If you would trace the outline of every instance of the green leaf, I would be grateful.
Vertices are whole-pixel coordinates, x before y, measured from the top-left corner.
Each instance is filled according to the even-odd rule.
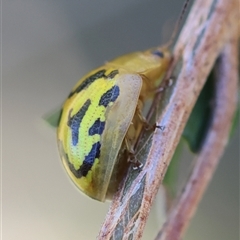
[[[238,91],[238,99],[237,108],[235,114],[233,118],[233,121],[232,126],[230,132],[230,137],[232,137],[236,129],[240,124],[239,119],[240,121],[239,116],[240,118],[240,100],[239,98],[240,94]]]
[[[44,120],[53,127],[56,128],[58,127],[60,119],[62,112],[62,108],[57,109],[59,110],[55,110],[55,111],[48,114],[43,117]]]
[[[198,152],[201,146],[208,129],[209,123],[211,119],[212,113],[211,103],[214,98],[214,80],[213,73],[211,73],[201,92],[192,112],[186,125],[184,131],[182,135],[187,141],[192,152],[196,153],[197,152]]]

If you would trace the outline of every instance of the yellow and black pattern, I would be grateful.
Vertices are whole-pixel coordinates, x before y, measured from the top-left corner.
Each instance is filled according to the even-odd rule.
[[[120,92],[120,89],[113,78],[120,73],[116,70],[111,68],[107,70],[103,69],[99,70],[87,77],[81,80],[69,95],[67,100],[63,107],[63,110],[58,130],[58,138],[59,138],[62,150],[62,158],[68,168],[76,179],[86,177],[85,181],[91,183],[92,174],[89,174],[89,171],[94,169],[99,163],[102,142],[101,137],[105,129],[106,117],[106,113],[119,96]]]
[[[88,136],[88,140],[92,136],[99,135],[99,141],[93,143],[89,152],[84,158],[82,164],[79,169],[75,169],[69,161],[69,166],[75,176],[75,177],[79,178],[87,175],[88,171],[91,170],[92,166],[96,159],[99,159],[100,155],[100,150],[101,146],[100,139],[105,127],[105,113],[103,117],[101,114],[93,123],[89,128],[83,128],[84,134]],[[91,100],[87,99],[86,101],[76,114],[70,117],[70,115],[67,124],[71,130],[72,142],[71,140],[72,148],[74,146],[78,148],[78,151],[82,149],[83,143],[79,142],[79,140],[83,135],[80,136],[81,124],[88,110],[91,106]],[[103,105],[106,108],[116,100],[119,95],[119,87],[115,85],[102,95],[98,103],[98,105],[95,109],[100,112],[104,113],[102,110],[98,109],[99,106],[100,109]],[[101,116],[104,121],[99,120]],[[70,109],[69,115],[72,113]],[[93,108],[95,107],[93,102]],[[87,119],[88,121],[88,116]]]
[[[133,145],[135,143],[143,123],[139,117],[139,113],[142,109],[136,112],[137,106],[143,107],[146,100],[153,96],[153,90],[159,82],[159,78],[164,74],[170,61],[170,53],[165,49],[157,48],[148,50],[144,52],[137,52],[125,55],[115,59],[101,67],[84,76],[75,86],[70,93],[63,106],[58,128],[58,140],[59,150],[65,169],[72,180],[77,186],[81,190],[89,196],[100,201],[105,201],[106,198],[110,198],[118,186],[118,168],[121,163],[127,165],[125,160],[121,162],[119,158],[119,152],[124,152],[126,147],[124,144],[124,138],[130,138]]]
[[[71,128],[72,134],[72,142],[73,146],[76,146],[78,143],[79,133],[80,125],[82,121],[82,120],[86,113],[91,103],[91,101],[92,100],[88,99],[74,116],[70,117],[72,110],[69,111],[69,113],[67,125]]]
[[[110,78],[110,79],[114,78],[114,76],[118,74],[118,70],[115,70],[111,71],[109,75],[105,76],[106,70],[104,69],[98,71],[92,75],[88,77],[78,86],[69,94],[68,98],[72,97],[75,93],[79,93],[80,92],[84,89],[85,89],[96,80],[102,78],[106,78],[104,79]]]

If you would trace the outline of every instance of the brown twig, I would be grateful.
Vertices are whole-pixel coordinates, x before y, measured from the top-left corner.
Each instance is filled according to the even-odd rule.
[[[213,117],[209,132],[206,138],[191,175],[176,205],[173,209],[163,227],[155,239],[158,240],[177,240],[181,238],[189,224],[189,222],[194,213],[211,178],[223,152],[224,148],[227,143],[231,126],[232,120],[236,107],[238,88],[238,60],[237,56],[238,44],[236,30],[232,35],[231,41],[226,45],[218,61],[215,69],[216,81],[215,108],[213,112]]]
[[[227,1],[223,0],[196,0],[186,23],[174,50],[174,59],[172,67],[169,71],[171,73],[174,69],[178,69],[179,74],[177,79],[171,90],[167,91],[171,95],[164,96],[163,102],[165,105],[157,124],[165,127],[163,131],[157,127],[151,139],[145,144],[143,157],[147,157],[145,164],[140,173],[135,172],[130,169],[121,188],[115,196],[111,205],[105,221],[99,234],[98,239],[140,239],[152,204],[180,138],[185,125],[204,83],[224,45],[227,42],[237,20],[237,11],[238,5],[236,0]],[[177,72],[173,75],[177,76]]]

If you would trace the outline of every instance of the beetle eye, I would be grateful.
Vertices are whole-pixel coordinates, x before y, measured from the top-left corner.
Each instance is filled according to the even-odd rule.
[[[161,58],[164,58],[164,53],[160,51],[157,50],[152,52],[155,56],[156,55]]]

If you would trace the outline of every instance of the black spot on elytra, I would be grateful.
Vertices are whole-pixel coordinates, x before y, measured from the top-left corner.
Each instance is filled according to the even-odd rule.
[[[78,93],[87,87],[93,82],[96,80],[105,76],[104,73],[105,75],[106,70],[101,70],[97,72],[87,78],[73,91],[69,94],[68,98],[69,98],[76,93]]]
[[[91,103],[91,101],[92,100],[88,99],[75,115],[74,114],[71,118],[70,116],[72,109],[69,113],[68,125],[71,129],[72,133],[72,143],[75,147],[77,145],[79,136],[79,131],[80,125],[82,121],[82,120],[86,113]]]
[[[114,102],[117,98],[119,95],[120,90],[118,86],[116,85],[114,86],[102,95],[102,96],[99,102],[99,106],[104,105],[102,106],[106,107],[108,106],[110,102]]]
[[[101,135],[103,131],[105,126],[105,122],[100,121],[100,119],[99,117],[89,129],[89,135],[91,136],[96,134]]]
[[[106,77],[111,79],[115,77],[119,72],[118,70],[113,70],[113,71],[109,73]]]
[[[91,151],[89,153],[85,158],[82,165],[81,166],[78,170],[75,169],[72,163],[70,163],[68,157],[66,158],[69,168],[76,178],[80,178],[84,176],[85,177],[91,169],[95,160],[95,158],[99,158],[100,156],[100,150],[101,146],[100,142],[98,142],[94,144],[93,143]]]
[[[82,176],[86,176],[88,172],[89,171],[90,171],[96,158],[99,158],[100,156],[100,150],[101,146],[100,142],[98,142],[94,144],[93,143],[91,151],[89,153],[85,158],[82,165],[81,166],[79,170],[80,171]]]
[[[73,91],[69,94],[68,98],[69,98],[75,94],[76,93],[78,93],[89,86],[92,83],[98,79],[103,78],[108,78],[112,79],[114,77],[118,74],[118,70],[114,70],[111,72],[106,76],[105,74],[106,70],[104,69],[102,70],[101,70],[95,73],[87,78]]]

